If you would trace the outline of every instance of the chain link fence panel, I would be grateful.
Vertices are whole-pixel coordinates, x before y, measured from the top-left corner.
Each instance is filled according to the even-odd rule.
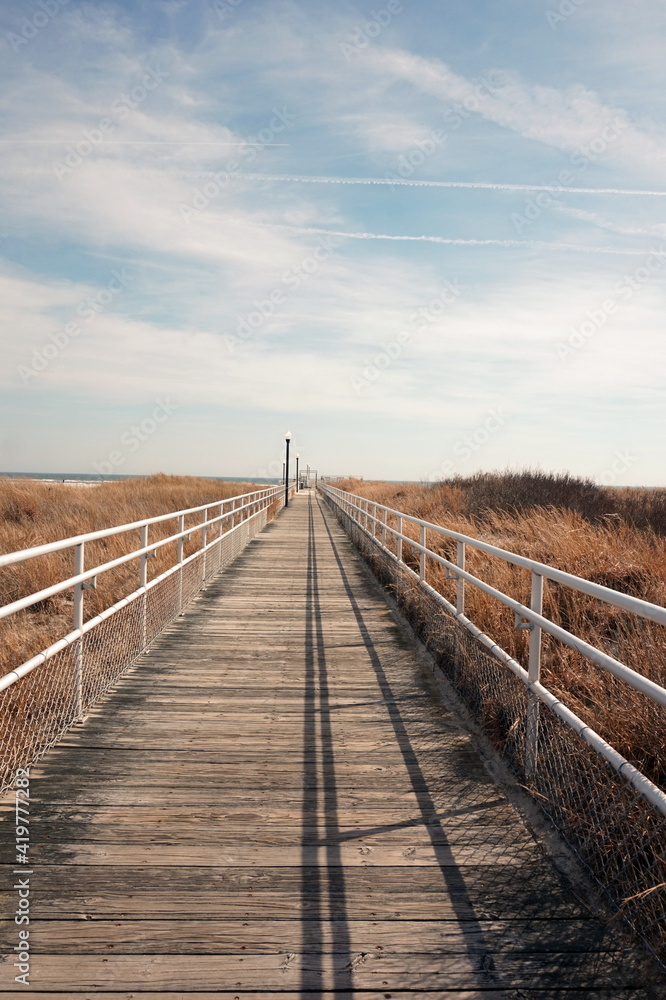
[[[418,637],[422,640],[480,728],[487,735],[520,784],[527,791],[597,883],[617,920],[629,925],[654,956],[658,976],[666,972],[666,822],[663,815],[584,740],[544,705],[540,704],[535,771],[526,772],[526,729],[528,689],[508,667],[493,657],[433,596],[423,589],[408,569],[389,556],[347,513],[328,499],[331,509],[376,577],[395,597]],[[418,559],[411,559],[406,542],[404,555],[418,571]],[[387,547],[396,554],[396,541],[389,538]]]
[[[210,548],[197,553],[180,567],[149,585],[149,589],[127,603],[0,693],[0,786],[3,791],[10,787],[17,768],[29,766],[60,739],[117,681],[142,653],[220,571],[227,568],[281,508],[280,502],[235,525],[235,529],[216,539],[209,537]]]

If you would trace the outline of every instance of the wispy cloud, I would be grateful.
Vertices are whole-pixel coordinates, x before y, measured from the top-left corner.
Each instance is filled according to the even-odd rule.
[[[0,465],[48,461],[73,469],[108,452],[120,432],[156,397],[169,395],[183,405],[153,452],[171,470],[247,473],[262,464],[262,449],[284,419],[310,434],[313,463],[334,465],[339,440],[362,474],[372,453],[376,473],[402,479],[436,466],[448,435],[454,442],[491,405],[504,403],[516,414],[493,455],[499,464],[513,454],[548,465],[562,455],[579,471],[589,470],[610,437],[619,449],[627,436],[657,434],[656,412],[666,380],[657,360],[666,303],[662,278],[651,279],[568,363],[553,370],[553,347],[607,300],[617,282],[666,237],[663,184],[664,120],[653,82],[640,83],[638,53],[626,57],[636,75],[610,83],[603,55],[620,49],[626,33],[613,14],[598,29],[606,49],[595,48],[591,0],[567,26],[569,62],[563,71],[548,24],[524,1],[522,22],[508,23],[506,11],[487,11],[487,24],[460,5],[455,24],[434,0],[418,11],[410,6],[347,64],[339,48],[360,21],[359,10],[297,0],[258,0],[240,5],[223,21],[206,5],[141,3],[67,6],[17,53],[4,43],[0,257],[0,382],[13,407],[0,442]],[[60,333],[84,301],[106,289],[111,271],[127,263],[133,282],[38,377],[22,384],[16,368]],[[466,288],[453,306],[424,327],[388,371],[363,394],[354,393],[350,379],[414,323],[409,318],[436,302],[446,280]],[[233,354],[224,342],[263,305],[262,322]],[[221,435],[227,452],[219,458],[220,426],[252,428],[237,451],[234,435]],[[574,174],[548,210],[542,207],[564,167]],[[529,239],[517,239],[510,215],[518,210],[530,220]],[[15,30],[23,15],[6,7],[0,13],[0,33]],[[164,75],[158,88],[133,94],[150,68]],[[276,109],[289,115],[285,132],[267,135]],[[386,437],[387,420],[396,439],[410,441],[401,459]],[[572,157],[597,140],[583,168],[572,170]],[[53,430],[53,452],[45,452],[39,440],[46,421]],[[329,238],[339,242],[322,264],[314,253]],[[620,124],[616,142],[602,139],[609,120]],[[631,470],[640,479],[659,476],[656,457],[650,470]],[[418,154],[437,132],[434,155]],[[562,437],[562,412],[575,430]],[[409,177],[397,174],[400,163],[410,163]],[[529,30],[530,45],[514,45]]]
[[[613,146],[608,155],[639,166],[652,173],[657,173],[666,158],[666,136],[655,129],[648,130],[635,125],[624,108],[605,103],[594,90],[579,83],[561,87],[528,82],[515,70],[501,72],[504,80],[493,88],[493,92],[475,105],[476,114],[524,137],[567,152],[575,152],[600,136],[610,123],[619,123],[622,137]],[[409,83],[419,92],[444,101],[464,102],[474,98],[477,82],[456,72],[442,60],[429,59],[403,50],[374,48],[367,58],[378,72]]]

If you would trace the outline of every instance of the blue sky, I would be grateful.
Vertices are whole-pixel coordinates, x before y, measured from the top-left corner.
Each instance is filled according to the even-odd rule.
[[[261,475],[280,472],[284,431],[292,430],[294,450],[321,472],[419,480],[508,466],[570,471],[612,484],[664,485],[664,317],[666,302],[666,211],[663,41],[666,11],[649,0],[521,0],[349,2],[238,0],[101,3],[76,0],[9,0],[0,10],[1,145],[0,295],[2,368],[0,470]]]

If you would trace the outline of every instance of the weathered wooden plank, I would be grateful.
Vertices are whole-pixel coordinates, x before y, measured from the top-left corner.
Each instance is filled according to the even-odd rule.
[[[250,870],[244,866],[221,866],[214,870],[154,865],[149,868],[124,864],[112,867],[105,866],[94,872],[87,867],[69,863],[63,866],[51,865],[39,868],[39,898],[60,892],[91,891],[115,893],[119,890],[137,886],[142,891],[150,889],[172,892],[209,888],[216,891],[244,891],[250,885],[259,885],[268,892],[301,892],[301,885],[291,869],[265,866]],[[520,894],[527,900],[550,894],[553,900],[542,899],[544,907],[559,906],[563,899],[564,883],[547,862],[527,862],[518,876],[513,865],[471,865],[459,880],[459,893],[501,894],[508,901],[514,901]],[[345,876],[345,893],[337,881],[334,890],[346,894],[354,892],[366,895],[373,892],[438,894],[447,888],[442,874],[429,868],[415,868],[407,877],[400,869],[386,868],[351,869]],[[303,865],[303,878],[314,881],[320,877],[317,865]],[[0,874],[3,878],[11,877],[11,869],[2,867]]]
[[[273,787],[253,788],[250,782],[247,791],[221,791],[214,783],[197,785],[189,787],[145,784],[105,785],[94,783],[83,785],[76,792],[63,783],[63,786],[34,796],[34,807],[37,811],[43,803],[71,802],[75,796],[74,801],[112,805],[163,805],[169,802],[181,806],[190,803],[195,809],[198,804],[219,805],[223,795],[226,808],[243,808],[253,791],[262,800],[265,809],[288,809],[304,818],[318,810],[312,805],[303,806],[303,788],[286,788],[281,792]],[[386,798],[391,792],[390,788],[336,788],[336,802],[323,811],[329,814],[334,810],[341,825],[357,815],[357,810],[366,813],[376,808],[378,813],[403,809],[402,816],[418,811],[418,799],[412,787],[395,787],[390,804]],[[439,800],[445,802],[448,797],[444,794],[440,797],[433,795],[436,809]]]
[[[584,906],[567,893],[546,867],[527,866],[522,871],[511,866],[471,866],[465,869],[410,868],[347,867],[341,877],[313,866],[291,869],[251,867],[233,868],[106,866],[95,868],[71,864],[67,866],[43,866],[39,872],[39,891],[31,908],[35,917],[77,917],[90,913],[102,916],[139,913],[147,917],[170,916],[176,906],[184,920],[210,913],[226,919],[238,919],[262,906],[267,916],[293,917],[294,908],[305,916],[319,913],[323,893],[328,901],[331,917],[354,919],[436,918],[500,919],[537,917],[555,919],[585,916]],[[0,893],[3,906],[11,907],[14,899],[10,892]]]
[[[94,733],[91,744],[97,747],[112,747],[137,751],[171,749],[181,746],[187,749],[218,750],[225,744],[225,737],[218,735],[213,731],[209,732],[186,731],[179,734],[175,728],[164,726],[163,728],[143,729],[137,732],[136,727],[119,727]],[[226,734],[226,740],[237,748],[257,749],[258,745],[275,753],[293,752],[293,742],[278,733],[273,733],[269,730],[260,734],[232,733]],[[359,755],[385,748],[392,753],[397,741],[387,735],[374,739],[358,736],[354,738],[338,737],[337,742],[343,749],[352,750]],[[428,737],[433,745],[437,744],[437,734]],[[409,744],[403,743],[404,750],[410,750]],[[85,749],[86,743],[81,743],[81,750]],[[425,733],[423,739],[429,739]]]
[[[316,775],[335,777],[337,783],[362,783],[369,788],[385,783],[398,785],[405,782],[411,785],[426,776],[419,766],[406,767],[400,757],[388,754],[383,766],[371,761],[354,760],[351,754],[347,761],[340,762],[334,756],[318,761],[314,758],[293,760],[290,754],[284,765],[260,753],[244,759],[239,752],[233,761],[211,763],[204,759],[199,762],[191,757],[188,761],[141,761],[134,765],[128,761],[109,760],[69,767],[56,765],[48,770],[51,776],[57,774],[59,780],[70,778],[78,782],[93,781],[97,782],[137,780],[158,785],[166,781],[170,783],[187,783],[194,780],[219,782],[222,788],[238,784],[239,776],[266,785],[301,784]],[[466,755],[462,755],[454,762],[459,771],[458,776],[448,775],[438,783],[453,792],[468,785],[474,765],[467,770]],[[481,774],[476,782],[475,798],[483,791],[482,785],[492,785],[486,774]],[[452,763],[445,758],[433,769],[433,783],[444,765]],[[42,773],[35,769],[34,778]],[[464,767],[466,774],[460,773]]]
[[[263,801],[245,801],[240,807],[221,798],[218,803],[192,802],[189,809],[176,805],[166,807],[163,802],[156,806],[42,802],[31,823],[68,821],[98,824],[140,823],[149,826],[167,822],[197,824],[204,822],[228,825],[252,823],[293,828],[313,826],[317,822],[325,822],[332,815],[324,807],[309,809],[306,817],[300,803],[296,807],[280,804],[267,806]],[[498,824],[515,817],[505,809],[505,801],[498,799],[468,806],[454,804],[451,809],[434,810],[425,816],[419,809],[401,808],[386,802],[383,808],[375,807],[358,808],[348,820],[337,814],[337,827],[350,835],[356,831],[440,826],[445,830],[450,822],[457,828],[467,816],[471,829]],[[5,813],[6,821],[10,821],[14,813]]]
[[[299,954],[381,951],[385,954],[424,953],[439,955],[495,952],[501,950],[532,953],[551,952],[614,952],[620,948],[615,932],[593,920],[575,919],[555,922],[546,920],[481,921],[434,920],[353,921],[275,920],[233,921],[211,920],[98,920],[33,920],[30,941],[35,953],[48,951],[53,954],[94,954],[109,951],[120,954],[170,953],[191,954],[270,954],[278,952],[293,952]],[[0,923],[0,947],[11,948],[17,938],[14,922]]]
[[[489,842],[482,845],[457,844],[392,846],[365,843],[361,845],[331,842],[323,845],[271,845],[270,862],[277,867],[301,868],[305,860],[309,865],[319,861],[329,867],[431,867],[450,866],[463,867],[482,863],[521,866],[540,857],[537,845],[526,840],[519,844],[494,844]],[[237,843],[232,846],[214,843],[171,844],[167,843],[142,844],[56,843],[37,843],[32,851],[33,864],[61,864],[66,861],[79,865],[167,865],[175,867],[265,866],[267,851],[266,844],[256,842],[251,830],[246,830],[249,843]]]
[[[154,784],[210,779],[218,782],[221,788],[238,782],[238,775],[268,784],[279,780],[280,784],[302,784],[314,773],[329,777],[334,776],[338,782],[365,782],[371,785],[386,779],[392,782],[408,780],[419,772],[414,769],[407,769],[399,756],[385,756],[382,762],[359,758],[350,753],[344,761],[332,755],[326,761],[318,761],[314,756],[307,758],[290,756],[269,770],[270,762],[263,754],[244,755],[238,754],[227,760],[208,761],[208,755],[190,753],[185,760],[166,753],[164,761],[147,750],[139,760],[117,759],[112,750],[108,759],[85,759],[70,765],[58,761],[49,768],[49,775],[78,781],[91,780],[107,782],[133,780],[147,781]],[[32,768],[33,779],[45,772]],[[449,761],[444,756],[436,770]],[[467,763],[463,755],[457,763]],[[449,779],[446,787],[451,787],[454,783]]]
[[[278,953],[271,955],[119,955],[95,956],[79,955],[74,963],[69,956],[37,954],[31,960],[31,980],[43,989],[133,989],[148,987],[152,990],[179,989],[183,991],[211,990],[221,981],[233,988],[244,990],[306,989],[375,989],[379,986],[411,990],[502,988],[557,988],[563,976],[576,972],[578,989],[635,985],[621,981],[622,973],[615,961],[603,962],[597,954],[594,969],[587,967],[587,957],[570,953],[530,955],[497,954],[490,963],[484,954],[448,955],[445,969],[439,955],[422,954],[386,955],[374,953],[350,953],[338,955],[298,955],[294,953]]]
[[[344,845],[385,849],[418,850],[442,845],[482,850],[487,846],[530,848],[535,842],[526,834],[515,833],[511,826],[482,826],[475,830],[464,824],[431,827],[413,826],[385,828],[376,833],[371,830],[322,830],[316,826],[287,825],[280,822],[264,823],[253,819],[227,820],[221,823],[182,821],[167,817],[166,824],[158,819],[153,826],[147,823],[79,822],[75,820],[61,822],[32,824],[32,855],[43,864],[45,860],[38,852],[43,849],[48,850],[50,844],[95,844],[131,846],[146,844],[199,845],[214,844],[221,848],[242,847],[244,840],[264,851],[264,864],[275,859],[274,847],[295,849],[299,845],[309,846]],[[0,857],[1,863],[13,864],[13,849],[11,844],[2,844],[0,850],[9,855]]]
[[[52,774],[59,766],[83,772],[99,767],[128,767],[147,768],[164,763],[183,767],[199,765],[223,766],[237,762],[256,762],[268,759],[261,748],[241,750],[232,746],[223,750],[218,748],[201,751],[182,748],[145,750],[138,757],[132,748],[96,747],[87,743],[81,734],[74,745],[63,741],[51,750],[46,759],[48,763],[36,763],[31,770],[32,775]],[[408,767],[399,749],[391,756],[382,751],[373,751],[361,757],[340,748],[319,746],[306,748],[302,746],[280,762],[281,769],[302,770],[304,764],[313,761],[334,761],[337,766],[350,769],[395,766]],[[470,748],[467,740],[461,741],[459,737],[456,742],[449,740],[434,751],[414,747],[414,755],[419,768],[439,769],[443,762],[456,761],[460,756],[464,761],[478,759],[476,751]],[[79,751],[85,749],[85,753],[71,754],[72,749]]]
[[[158,920],[171,917],[176,909],[184,922],[205,916],[228,920],[269,919],[290,919],[296,911],[302,912],[303,919],[314,919],[321,910],[322,902],[318,897],[302,899],[296,894],[267,890],[260,886],[250,887],[245,891],[213,893],[209,890],[167,892],[139,890],[139,884],[120,888],[116,894],[95,892],[94,885],[80,892],[55,892],[36,897],[31,911],[35,919],[91,919],[121,917]],[[461,912],[473,912],[472,920],[484,920],[544,917],[555,922],[583,916],[584,907],[564,903],[542,905],[542,900],[532,897],[522,902],[516,898],[511,903],[491,898],[487,904],[480,898],[448,893],[443,888],[442,893],[425,895],[402,893],[398,896],[389,892],[344,898],[327,895],[327,920],[456,920]],[[15,895],[0,892],[0,913],[15,912]]]
[[[241,992],[223,987],[212,992],[200,991],[196,992],[196,1000],[264,1000],[303,1000],[303,992],[263,990],[259,993],[245,990]],[[425,995],[431,1000],[515,1000],[502,990],[462,991],[461,990],[429,991]],[[103,996],[115,1000],[140,1000],[134,989],[130,992],[122,990],[104,989]],[[150,1000],[181,1000],[186,993],[182,990],[175,992],[155,992],[151,990],[149,994]],[[45,992],[40,989],[39,994],[40,1000],[69,1000],[73,994],[69,988],[67,992]],[[21,992],[5,991],[0,981],[0,994],[7,1000],[22,1000],[29,992],[26,988]],[[358,996],[357,991],[328,991],[326,995],[339,1000],[351,1000]],[[594,992],[594,1000],[623,1000],[624,993]],[[385,990],[364,991],[362,1000],[384,1000],[387,996]],[[101,992],[82,990],[74,993],[81,1000],[99,1000]],[[414,991],[405,992],[392,990],[389,996],[396,1000],[414,1000]],[[558,991],[557,996],[550,993],[539,993],[539,1000],[562,1000],[563,994]],[[642,1000],[642,997],[633,994],[626,1000]]]

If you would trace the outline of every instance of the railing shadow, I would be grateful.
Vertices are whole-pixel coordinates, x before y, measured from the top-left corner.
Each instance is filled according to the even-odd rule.
[[[305,626],[305,659],[303,743],[304,771],[302,807],[301,898],[303,961],[301,979],[301,994],[315,1000],[321,996],[326,974],[326,949],[331,947],[334,991],[351,989],[351,952],[346,910],[345,883],[340,850],[341,835],[338,816],[338,801],[325,642],[322,622],[313,503],[309,496],[308,511],[307,583]],[[320,864],[320,852],[325,851],[325,864]],[[322,988],[313,990],[313,983],[318,980]],[[318,761],[321,761],[321,781],[318,774]]]

